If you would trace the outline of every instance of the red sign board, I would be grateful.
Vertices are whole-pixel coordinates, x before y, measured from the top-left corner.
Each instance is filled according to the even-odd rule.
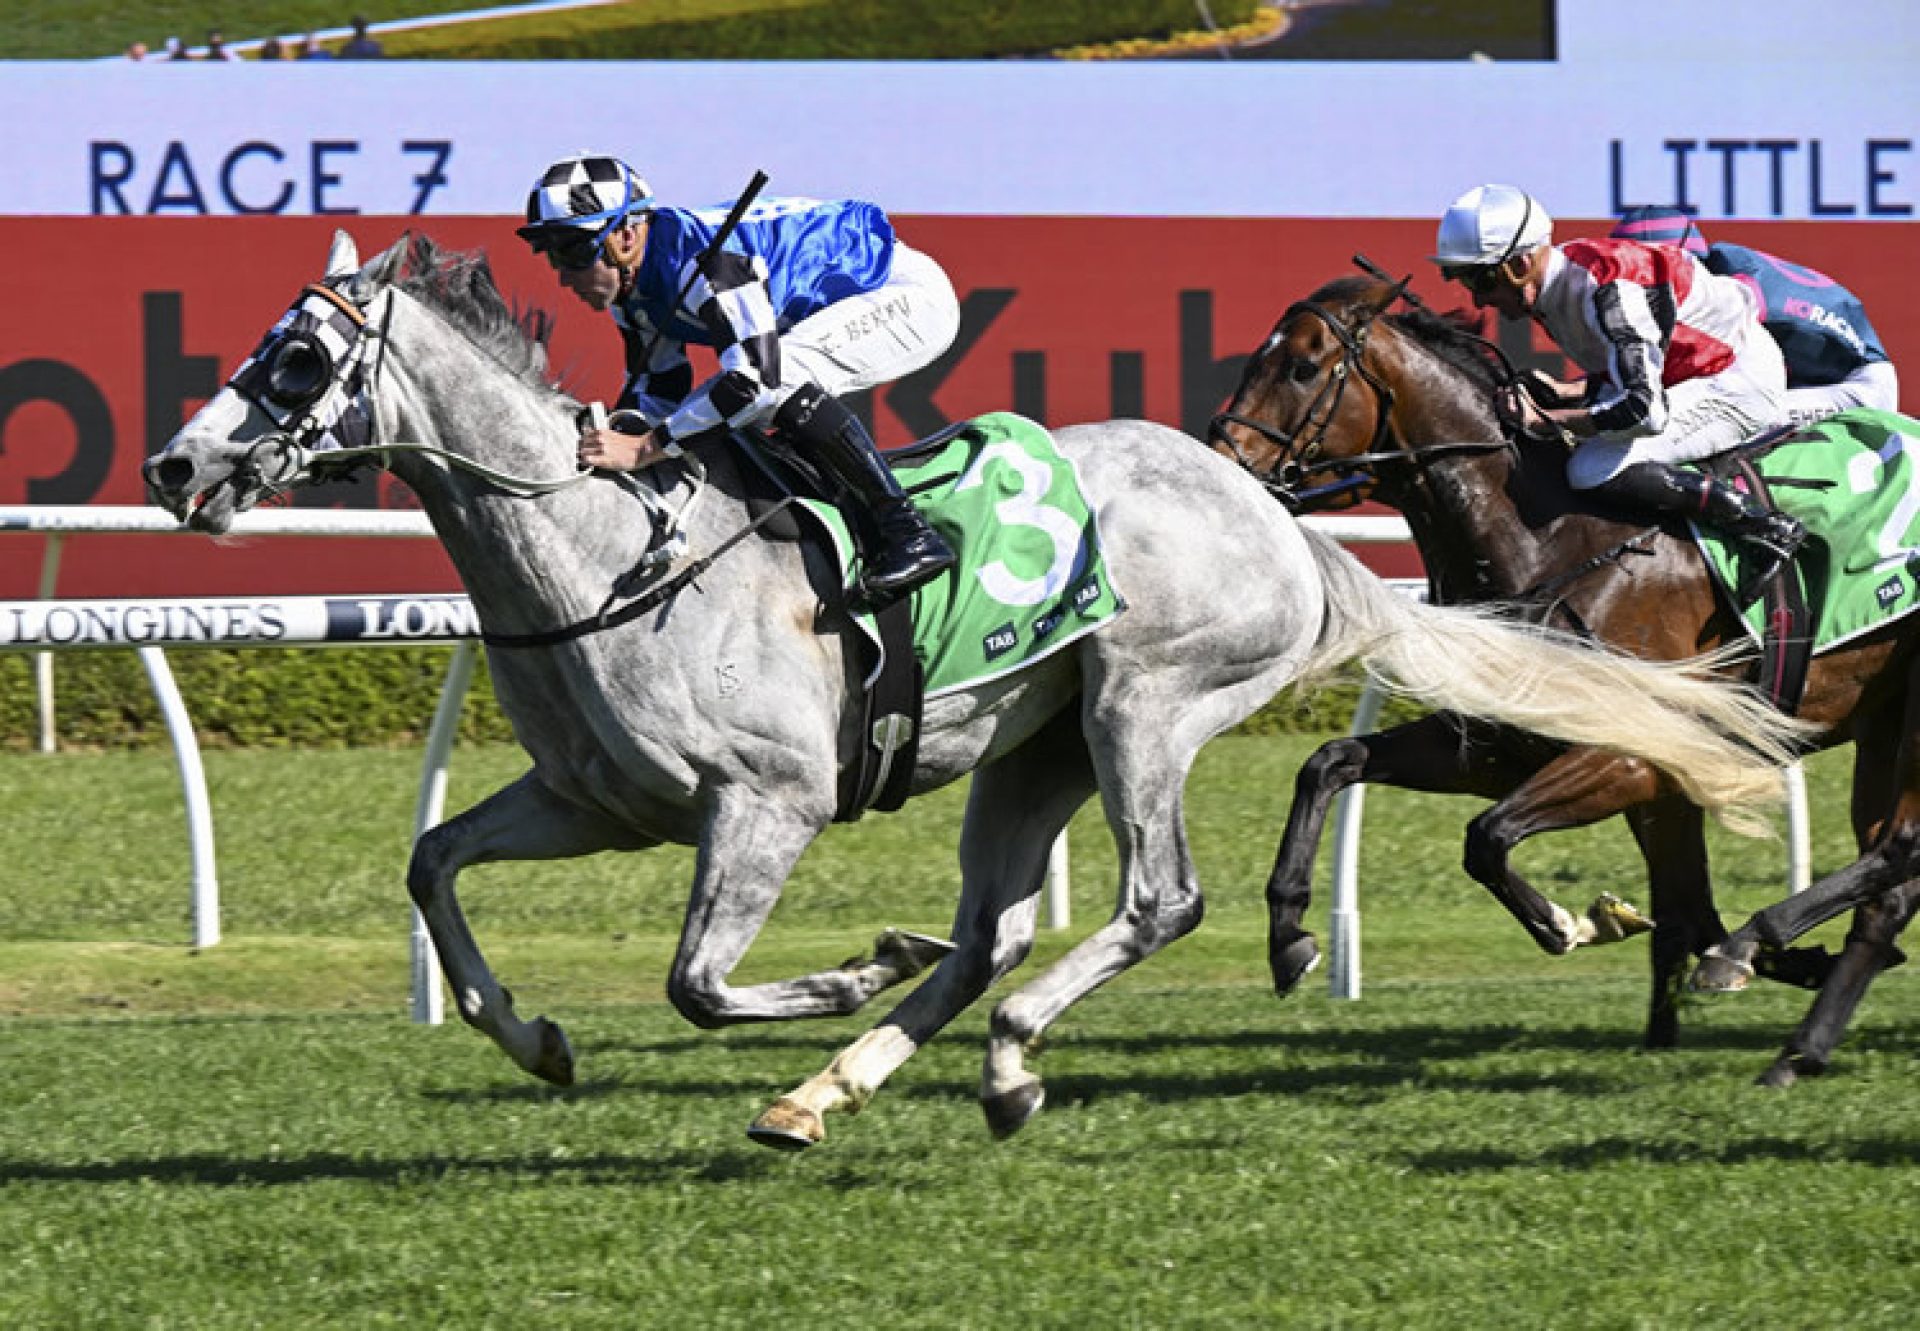
[[[896,218],[902,238],[944,262],[964,303],[962,337],[944,361],[873,396],[874,434],[891,447],[975,413],[1012,408],[1053,424],[1141,415],[1199,432],[1235,382],[1241,357],[1264,338],[1285,307],[1366,254],[1394,273],[1417,273],[1415,289],[1441,305],[1453,302],[1423,259],[1434,229],[1430,220],[982,218]],[[0,287],[9,293],[8,319],[0,325],[0,504],[140,504],[139,466],[215,391],[307,282],[319,276],[336,218],[32,218],[0,218]],[[64,552],[59,591],[68,597],[452,590],[454,575],[434,543],[291,538],[217,544],[200,537],[73,537]],[[1714,238],[1746,243],[1829,273],[1863,296],[1894,360],[1920,367],[1920,228],[1910,224],[1715,223]],[[579,306],[513,238],[508,218],[435,218],[426,228],[443,247],[486,249],[508,298],[558,314],[550,362],[576,396],[609,399],[620,385],[617,337],[606,320]],[[333,506],[409,507],[406,490],[384,476],[304,494],[301,501]],[[0,597],[34,596],[39,564],[36,539],[14,536],[0,546]],[[365,258],[400,237],[404,218],[347,218]],[[1416,571],[1405,556],[1374,564],[1390,572]],[[1562,235],[1599,234],[1605,227],[1562,224]]]

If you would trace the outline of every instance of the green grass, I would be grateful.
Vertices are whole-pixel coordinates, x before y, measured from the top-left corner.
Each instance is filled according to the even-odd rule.
[[[209,754],[229,939],[202,954],[185,947],[187,861],[170,759],[162,752],[0,757],[0,996],[7,1075],[0,1096],[1,1327],[764,1327],[772,1322],[1067,1327],[1905,1327],[1919,1288],[1920,980],[1900,969],[1877,984],[1831,1076],[1781,1095],[1750,1084],[1805,1007],[1804,995],[1772,988],[1689,1006],[1682,1050],[1640,1054],[1645,942],[1547,959],[1458,869],[1460,827],[1476,802],[1374,791],[1363,863],[1366,998],[1334,1003],[1318,977],[1283,1004],[1266,991],[1258,890],[1307,738],[1228,738],[1208,750],[1189,792],[1190,830],[1211,906],[1202,931],[1099,992],[1062,1020],[1034,1065],[1048,1079],[1049,1105],[1016,1140],[992,1144],[974,1102],[986,1009],[968,1012],[813,1153],[789,1158],[746,1144],[740,1130],[772,1096],[818,1069],[872,1018],[705,1033],[685,1025],[659,997],[690,860],[683,850],[472,871],[462,891],[483,945],[522,1006],[565,1022],[580,1058],[580,1084],[560,1091],[527,1080],[472,1031],[406,1022],[402,866],[418,758],[405,750]],[[808,855],[747,968],[756,977],[811,968],[856,951],[880,924],[940,929],[951,906],[956,790],[828,834]],[[1629,838],[1605,827],[1529,844],[1520,863],[1548,893],[1576,905],[1603,887],[1639,896]],[[1045,940],[1021,979],[1105,914],[1113,865],[1102,828],[1084,819],[1073,830],[1075,928]],[[1777,892],[1782,848],[1714,835],[1723,909],[1735,919]],[[1812,766],[1816,870],[1845,860],[1843,755]],[[456,754],[455,806],[519,772],[518,755],[495,747]]]
[[[405,59],[931,59],[988,58],[1202,28],[1192,0],[1051,0],[1042,6],[1010,0],[646,0],[638,2],[378,35],[389,56]],[[131,40],[143,40],[156,52],[169,34],[198,47],[209,28],[221,28],[228,43],[342,27],[353,12],[383,21],[491,7],[471,0],[267,0],[240,6],[224,0],[160,0],[134,8],[101,0],[30,0],[0,9],[0,59],[85,58],[120,54]],[[1211,13],[1222,28],[1246,21],[1256,0],[1212,0]]]

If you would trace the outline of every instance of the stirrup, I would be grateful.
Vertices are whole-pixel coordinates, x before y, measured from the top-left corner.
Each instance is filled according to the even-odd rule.
[[[926,551],[889,570],[863,575],[858,592],[865,609],[876,610],[902,598],[943,574],[956,563],[956,558],[942,541],[938,548]]]
[[[1759,597],[1767,585],[1783,568],[1788,566],[1806,539],[1806,530],[1797,520],[1785,515],[1776,515],[1783,519],[1776,533],[1765,535],[1754,533],[1735,539],[1746,565],[1734,591],[1738,608],[1743,609]]]

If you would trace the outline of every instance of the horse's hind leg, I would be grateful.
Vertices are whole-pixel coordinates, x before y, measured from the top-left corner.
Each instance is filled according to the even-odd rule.
[[[1471,793],[1494,799],[1504,796],[1558,750],[1530,736],[1473,723],[1441,712],[1381,732],[1332,740],[1315,751],[1299,772],[1283,838],[1265,891],[1269,917],[1269,963],[1276,992],[1284,998],[1320,960],[1316,940],[1300,925],[1311,899],[1311,879],[1329,808],[1338,793],[1356,784],[1378,784],[1436,793]]]
[[[469,929],[453,886],[461,869],[482,862],[568,858],[610,849],[641,849],[656,843],[623,826],[558,798],[530,773],[462,814],[423,833],[414,847],[407,874],[408,891],[423,916],[462,1019],[491,1038],[524,1070],[555,1084],[570,1084],[574,1075],[572,1051],[559,1027],[543,1016],[526,1023],[515,1015],[511,994],[496,981]]]
[[[1026,956],[1033,942],[1037,903],[1051,846],[1074,812],[1094,790],[1094,779],[1074,709],[1067,708],[1020,748],[974,773],[961,839],[962,894],[954,921],[954,950],[881,1023],[840,1052],[824,1070],[773,1103],[747,1130],[756,1142],[782,1149],[802,1149],[823,1139],[826,1113],[858,1111],[907,1058]]]
[[[1200,744],[1212,733],[1202,712],[1168,716],[1149,691],[1136,691],[1127,681],[1111,681],[1105,690],[1090,689],[1087,726],[1106,817],[1119,849],[1120,883],[1114,916],[1035,979],[999,1003],[993,1013],[980,1097],[993,1135],[1003,1138],[1020,1129],[1041,1105],[1041,1079],[1026,1066],[1026,1050],[1069,1008],[1092,990],[1196,928],[1203,917],[1203,898],[1184,829],[1183,787]]]
[[[1920,907],[1920,883],[1911,881],[1857,907],[1843,950],[1820,987],[1817,998],[1777,1059],[1760,1078],[1761,1085],[1785,1088],[1801,1077],[1822,1074],[1873,978],[1900,956],[1894,940]],[[1896,810],[1900,784],[1899,703],[1892,703],[1857,721],[1851,816],[1856,838],[1863,852],[1884,834],[1889,811]],[[1754,957],[1756,966],[1765,972],[1770,954],[1763,952]]]
[[[1920,882],[1910,882],[1860,906],[1843,949],[1809,1011],[1771,1067],[1759,1078],[1760,1084],[1780,1089],[1791,1085],[1800,1077],[1822,1074],[1872,980],[1900,956],[1894,941],[1920,908]]]
[[[1908,668],[1907,688],[1888,704],[1854,718],[1855,757],[1852,820],[1864,853],[1853,863],[1753,915],[1704,956],[1689,982],[1696,991],[1723,992],[1744,989],[1755,973],[1761,949],[1780,950],[1823,922],[1920,877],[1920,663]]]

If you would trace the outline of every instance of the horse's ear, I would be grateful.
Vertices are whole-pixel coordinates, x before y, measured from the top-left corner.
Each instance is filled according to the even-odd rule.
[[[357,246],[351,236],[343,230],[336,230],[330,248],[324,276],[329,280],[346,277],[359,269],[360,265]]]

